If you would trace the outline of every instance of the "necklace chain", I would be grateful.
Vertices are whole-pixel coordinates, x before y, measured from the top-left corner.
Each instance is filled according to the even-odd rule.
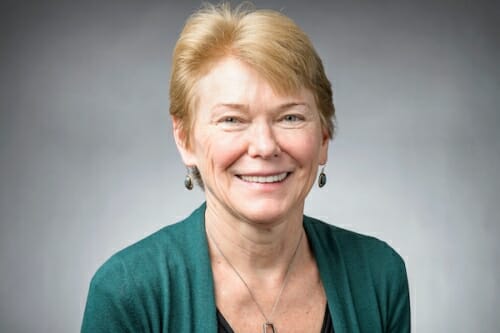
[[[283,282],[279,292],[275,300],[272,308],[269,317],[266,315],[258,301],[256,299],[252,291],[249,286],[245,280],[233,264],[229,260],[225,255],[218,244],[213,237],[210,232],[207,231],[208,236],[212,241],[220,254],[245,286],[254,303],[255,303],[259,311],[262,315],[266,321],[263,325],[265,331],[267,326],[271,326],[274,333],[274,325],[271,320],[273,316],[277,306],[279,302],[284,289],[288,281],[289,275],[291,268],[296,256],[303,237],[303,232],[302,232],[293,254],[288,264],[287,269],[285,274],[285,278]]]

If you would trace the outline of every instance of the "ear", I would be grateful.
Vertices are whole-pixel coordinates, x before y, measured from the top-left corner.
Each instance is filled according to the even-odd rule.
[[[177,148],[185,165],[188,166],[196,166],[196,156],[192,148],[192,142],[189,146],[187,143],[187,134],[185,130],[181,124],[182,124],[179,118],[172,116],[173,133]]]
[[[319,159],[320,165],[325,165],[328,159],[328,150],[330,138],[327,131],[325,130],[323,130],[322,136],[322,140],[320,148],[320,157]]]

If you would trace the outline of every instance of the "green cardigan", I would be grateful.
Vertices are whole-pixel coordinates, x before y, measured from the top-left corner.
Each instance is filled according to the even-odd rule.
[[[204,223],[205,203],[185,220],[164,228],[114,255],[98,270],[91,282],[81,331],[86,333],[113,332],[217,332],[216,309],[212,274]],[[326,293],[335,333],[368,332],[410,332],[410,315],[408,285],[404,262],[394,250],[382,241],[345,230],[308,217],[304,215],[304,227],[316,259]]]

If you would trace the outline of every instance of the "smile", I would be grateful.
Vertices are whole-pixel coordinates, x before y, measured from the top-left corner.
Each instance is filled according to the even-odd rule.
[[[279,182],[283,180],[287,177],[288,173],[289,172],[284,172],[276,175],[266,176],[242,176],[244,175],[239,176],[241,179],[247,182],[258,183],[272,183]]]

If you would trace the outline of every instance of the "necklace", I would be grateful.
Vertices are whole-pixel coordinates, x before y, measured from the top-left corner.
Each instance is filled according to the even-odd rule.
[[[262,333],[276,333],[278,332],[273,323],[272,320],[273,315],[281,297],[283,291],[288,281],[290,270],[296,256],[303,237],[303,232],[301,235],[286,270],[285,277],[279,292],[275,300],[269,316],[266,315],[261,306],[257,301],[253,293],[248,285],[240,273],[224,254],[218,244],[210,233],[207,231],[208,236],[212,241],[220,254],[228,264],[237,276],[245,286],[251,298],[256,305],[259,311],[262,315],[264,317],[265,321],[262,326]]]

